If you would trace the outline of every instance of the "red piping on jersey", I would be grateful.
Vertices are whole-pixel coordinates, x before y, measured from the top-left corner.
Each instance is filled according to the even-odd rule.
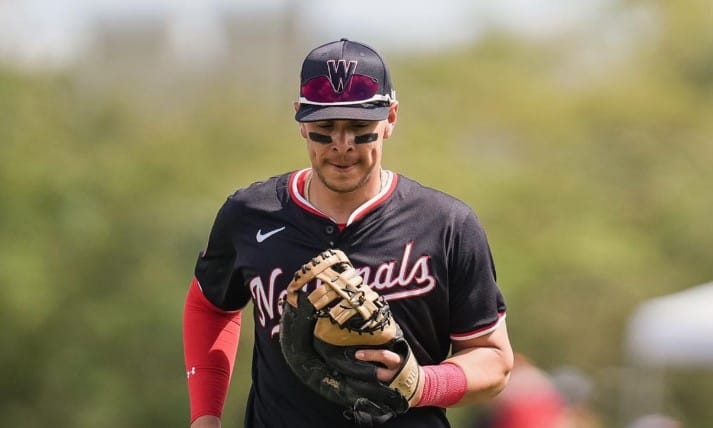
[[[304,189],[307,178],[311,169],[307,168],[295,172],[289,177],[288,188],[290,197],[298,206],[315,215],[325,218],[330,218],[312,206],[303,195],[304,195]]]
[[[312,168],[307,168],[296,171],[290,176],[288,183],[288,189],[291,199],[299,206],[305,210],[315,215],[332,220],[330,217],[320,211],[315,206],[311,205],[304,195],[304,189],[307,178]],[[389,187],[380,191],[375,197],[356,209],[348,221],[347,225],[338,225],[342,229],[352,223],[362,218],[389,198],[396,188],[398,181],[398,174],[391,172],[391,181]]]
[[[450,338],[455,341],[460,341],[467,340],[483,336],[492,332],[496,330],[506,317],[506,312],[500,312],[496,321],[492,323],[472,331],[463,333],[454,333],[450,335]]]
[[[398,183],[398,175],[395,173],[391,173],[391,182],[388,188],[381,190],[375,197],[375,199],[370,200],[364,205],[357,208],[350,218],[349,224],[362,218],[389,198],[395,189]]]

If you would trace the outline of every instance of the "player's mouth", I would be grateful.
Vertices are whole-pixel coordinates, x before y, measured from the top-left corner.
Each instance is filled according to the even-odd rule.
[[[359,162],[347,163],[336,163],[330,162],[329,165],[341,172],[346,172],[354,168],[358,163]]]

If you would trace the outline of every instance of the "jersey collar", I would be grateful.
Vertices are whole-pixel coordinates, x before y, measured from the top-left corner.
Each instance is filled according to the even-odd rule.
[[[298,206],[307,211],[318,216],[329,219],[336,223],[334,219],[322,212],[308,201],[304,194],[304,189],[306,180],[312,170],[310,167],[293,172],[290,177],[288,189],[291,198]],[[384,169],[386,180],[383,187],[380,192],[360,206],[350,215],[345,226],[359,220],[387,200],[394,191],[398,182],[398,174]]]

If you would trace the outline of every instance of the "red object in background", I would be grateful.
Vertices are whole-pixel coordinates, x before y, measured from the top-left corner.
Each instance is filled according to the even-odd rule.
[[[491,428],[553,428],[560,427],[566,410],[566,405],[565,401],[547,374],[542,370],[533,365],[528,359],[521,355],[516,355],[514,367],[508,385],[493,402]]]

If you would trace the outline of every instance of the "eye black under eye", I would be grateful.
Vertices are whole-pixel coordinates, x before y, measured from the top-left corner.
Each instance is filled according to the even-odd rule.
[[[311,140],[315,142],[320,143],[327,144],[332,142],[332,140],[331,136],[314,132],[309,132],[308,135],[310,139]]]
[[[355,144],[359,144],[370,143],[375,141],[379,138],[377,133],[368,133],[361,135],[355,136]]]

